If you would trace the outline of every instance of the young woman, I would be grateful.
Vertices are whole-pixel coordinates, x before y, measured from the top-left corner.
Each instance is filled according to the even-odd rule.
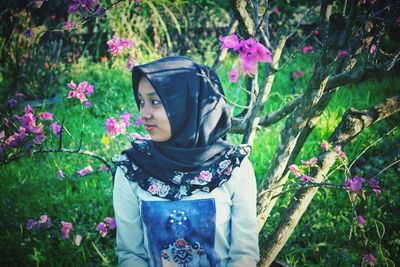
[[[120,266],[240,266],[244,267],[255,266],[259,258],[256,212],[256,183],[253,169],[248,157],[251,148],[245,145],[235,146],[223,140],[230,126],[229,108],[224,101],[222,87],[218,77],[215,72],[184,57],[168,57],[133,68],[133,89],[135,99],[145,126],[151,139],[133,138],[132,147],[113,159],[117,167],[114,184],[114,207],[117,226],[117,238],[116,251]]]

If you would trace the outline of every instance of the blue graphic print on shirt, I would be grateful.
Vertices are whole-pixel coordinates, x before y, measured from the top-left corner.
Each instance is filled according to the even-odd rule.
[[[147,230],[147,234],[152,263],[156,266],[179,266],[183,267],[200,266],[216,266],[220,262],[220,258],[214,248],[216,212],[215,203],[214,199],[201,199],[199,200],[177,201],[142,201],[141,208],[142,218]]]

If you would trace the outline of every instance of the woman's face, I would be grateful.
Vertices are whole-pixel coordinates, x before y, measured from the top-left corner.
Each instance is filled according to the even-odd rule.
[[[164,142],[171,138],[171,127],[168,118],[167,114],[163,105],[160,98],[153,87],[150,83],[147,78],[144,77],[143,76],[139,82],[138,89],[138,95],[140,106],[140,115],[143,120],[146,129],[150,135],[153,141],[158,142]]]

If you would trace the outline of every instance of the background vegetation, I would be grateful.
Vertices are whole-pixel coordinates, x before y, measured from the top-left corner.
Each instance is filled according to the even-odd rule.
[[[145,133],[143,126],[129,128],[127,135],[109,139],[109,144],[103,140],[107,136],[104,125],[107,118],[120,115],[126,111],[138,115],[132,95],[130,72],[125,67],[127,57],[112,57],[107,51],[106,43],[114,34],[133,40],[135,47],[133,54],[138,63],[169,55],[186,55],[206,65],[212,65],[220,45],[218,36],[224,34],[229,24],[229,5],[223,1],[122,1],[108,10],[105,18],[98,17],[71,31],[49,31],[58,21],[79,19],[75,16],[68,15],[64,1],[45,1],[40,8],[12,1],[5,2],[1,16],[2,21],[16,30],[10,31],[2,25],[0,42],[2,63],[0,80],[1,100],[1,114],[20,114],[26,102],[32,104],[36,112],[51,111],[74,136],[80,137],[82,108],[77,99],[66,99],[69,89],[66,85],[69,81],[87,81],[96,87],[90,99],[92,106],[84,108],[85,130],[83,140],[84,148],[109,159],[129,146],[129,132]],[[114,229],[103,238],[96,230],[96,225],[108,216],[113,217],[112,200],[112,177],[110,172],[97,172],[102,162],[80,154],[52,153],[38,153],[31,157],[22,158],[0,166],[0,184],[1,203],[0,226],[4,233],[0,236],[1,266],[99,266],[116,266]],[[398,218],[400,207],[399,165],[394,165],[379,177],[383,194],[366,198],[358,208],[365,215],[366,223],[365,228],[356,228],[348,193],[344,190],[321,188],[278,258],[294,266],[356,266],[361,264],[360,258],[365,252],[365,244],[357,236],[368,235],[368,247],[372,248],[380,266],[394,266],[400,263],[400,222]],[[333,131],[347,108],[363,109],[382,102],[387,97],[397,94],[400,81],[395,70],[382,78],[347,87],[341,87],[322,115],[322,119],[300,152],[299,159],[309,159],[320,152],[320,143]],[[389,130],[399,125],[400,118],[399,113],[367,129],[344,150],[351,162],[366,148],[380,138],[385,137],[366,152],[355,164],[357,175],[371,177],[399,157],[399,130],[385,136]],[[315,61],[314,53],[305,54],[299,53],[288,66],[277,74],[263,114],[267,114],[283,106],[304,91],[310,78]],[[261,180],[280,142],[280,133],[284,125],[282,121],[273,126],[259,131],[256,136],[251,157],[257,178]],[[261,250],[266,240],[294,192],[285,190],[259,237]],[[235,58],[227,58],[217,70],[229,99],[244,97],[237,89],[237,85],[230,82],[227,75]],[[21,34],[27,27],[50,22],[46,31],[36,41],[22,40]],[[52,219],[53,227],[28,230],[25,225],[29,219],[37,219],[45,213]],[[24,102],[12,110],[6,103],[18,91],[26,95]],[[64,240],[61,236],[61,220],[74,223],[71,238]],[[83,177],[76,176],[76,171],[90,165],[96,172]],[[44,147],[58,147],[58,138],[49,134]],[[347,177],[338,172],[330,180],[341,185]],[[242,135],[231,133],[227,139],[240,145]],[[76,144],[66,135],[63,146],[73,148]],[[84,238],[78,246],[73,238],[81,234]],[[304,75],[294,79],[293,72],[303,70]],[[66,177],[59,179],[56,174],[60,168]],[[245,77],[240,77],[238,84],[245,86]],[[10,14],[16,14],[13,21],[9,20]],[[26,52],[30,57],[24,59]]]

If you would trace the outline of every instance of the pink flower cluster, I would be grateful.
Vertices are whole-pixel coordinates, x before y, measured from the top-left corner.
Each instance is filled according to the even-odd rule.
[[[124,114],[119,116],[119,121],[117,122],[114,117],[111,117],[105,121],[105,127],[108,133],[111,137],[115,137],[121,134],[125,134],[126,132],[126,128],[131,125],[130,120],[132,118],[132,114],[125,112]]]
[[[377,260],[373,254],[371,253],[366,253],[368,254],[364,254],[363,257],[362,261],[366,263],[371,266],[375,266],[377,262]],[[364,264],[361,265],[364,266]]]
[[[114,56],[118,56],[124,50],[129,50],[134,48],[133,42],[131,40],[119,38],[115,33],[113,37],[113,38],[107,42],[109,49],[108,51]],[[135,64],[135,60],[132,54],[129,58],[126,66],[128,70],[132,70]]]
[[[8,100],[7,105],[8,103],[8,107],[13,108],[16,106],[17,106],[18,102],[20,102],[25,97],[23,93],[17,92],[14,97],[13,97],[9,99]]]
[[[81,103],[86,102],[85,104],[86,106],[90,106],[90,103],[86,97],[91,95],[93,93],[94,87],[94,86],[90,84],[86,81],[82,81],[78,86],[72,81],[66,85],[71,89],[68,94],[68,98],[75,98],[79,99]]]
[[[131,40],[119,38],[115,33],[113,37],[113,38],[107,42],[108,47],[109,45],[109,49],[108,51],[114,56],[116,56],[120,54],[125,48],[129,49],[133,49],[134,46],[132,41]]]
[[[362,188],[365,181],[366,181],[365,178],[354,176],[353,178],[349,178],[345,180],[345,185],[348,190],[354,193],[358,193],[361,189]],[[381,189],[379,185],[379,181],[375,178],[371,178],[370,180],[369,178],[368,185],[371,187],[373,192],[377,195],[381,194]]]
[[[76,24],[74,22],[70,21],[64,21],[63,24],[64,29],[69,31],[75,28],[76,26]]]
[[[313,46],[309,45],[311,46],[304,46],[302,49],[303,54],[306,54],[312,51],[313,51],[314,47],[313,49]]]
[[[64,178],[65,177],[61,169],[58,169],[56,174],[57,176],[60,180]]]
[[[342,58],[346,57],[350,55],[348,51],[346,50],[339,50],[337,56],[338,58]]]
[[[352,192],[357,193],[359,192],[362,187],[365,180],[364,178],[356,176],[352,177],[354,178],[350,178],[346,179],[345,184],[346,188]]]
[[[111,230],[116,228],[116,223],[115,219],[110,217],[106,217],[103,221],[105,222],[101,222],[97,225],[96,230],[97,231],[101,234],[102,237],[104,237],[107,235],[108,231],[108,229]]]
[[[363,216],[362,215],[358,215],[357,218],[357,222],[360,228],[364,228],[366,222]]]
[[[42,143],[45,139],[44,125],[40,122],[44,121],[53,120],[53,115],[49,112],[43,112],[36,115],[34,110],[30,105],[26,105],[24,109],[24,114],[20,116],[15,114],[12,118],[19,122],[17,130],[8,135],[5,130],[0,132],[0,155],[4,154],[5,149],[8,148],[12,149],[26,145],[27,151],[31,148],[33,144],[38,144]],[[9,127],[10,121],[8,118],[3,118],[2,121],[4,128],[12,129],[14,128]],[[53,123],[58,125],[56,122]],[[18,123],[15,122],[14,125]],[[61,125],[60,130],[61,132]]]
[[[234,35],[222,36],[218,39],[222,42],[221,49],[233,49],[234,52],[238,53],[241,59],[242,70],[244,74],[250,74],[254,75],[258,71],[258,62],[272,62],[272,53],[263,45],[252,38],[248,38],[247,40],[239,40],[238,35],[232,34]],[[237,78],[237,74],[238,70],[235,72],[230,71],[229,77],[232,82],[236,82]]]
[[[41,225],[45,225],[43,226],[47,229],[51,227],[52,225],[52,223],[50,218],[48,215],[44,214],[45,215],[41,215],[38,221],[32,220],[34,219],[29,219],[27,223],[26,224],[26,229],[29,230],[35,229],[39,229]]]
[[[71,222],[67,222],[61,221],[62,227],[61,231],[62,235],[62,239],[66,239],[69,238],[70,231],[72,230],[73,226]]]
[[[341,149],[341,146],[335,146],[334,149],[337,153],[339,158],[344,158],[346,157],[345,152],[344,153]]]
[[[100,5],[98,0],[66,0],[67,3],[68,1],[68,12],[69,14],[73,14],[79,11],[83,16],[87,16],[90,13],[96,16],[96,15],[100,15],[101,16],[105,13],[106,9]]]
[[[303,168],[308,168],[318,166],[316,165],[317,161],[317,158],[314,157],[307,161],[301,160],[302,165],[301,168],[298,166],[294,164],[290,165],[289,168],[290,172],[297,178],[301,177],[300,178],[300,181],[303,182],[307,182],[311,180],[311,177],[305,174],[300,170]]]
[[[77,172],[78,175],[82,177],[83,176],[85,176],[90,173],[93,172],[93,168],[90,166],[88,166],[78,171]]]
[[[300,70],[298,71],[292,72],[292,77],[295,79],[299,78],[299,77],[304,75],[304,71]]]

